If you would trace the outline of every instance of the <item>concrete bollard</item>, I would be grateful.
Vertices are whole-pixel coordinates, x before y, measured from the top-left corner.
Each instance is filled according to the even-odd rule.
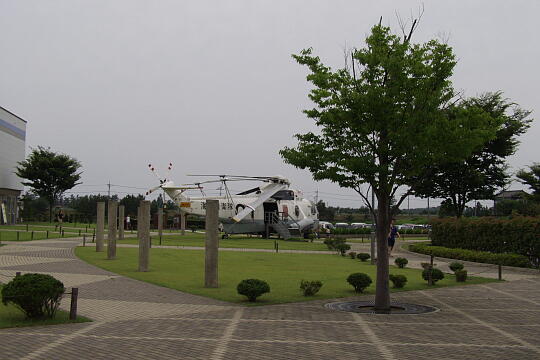
[[[163,208],[159,208],[158,211],[158,237],[159,235],[160,245],[163,234]]]
[[[118,219],[119,217],[118,224],[118,238],[119,240],[123,240],[124,238],[124,230],[125,210],[125,206],[123,205],[119,205],[118,210]]]
[[[109,200],[108,209],[108,234],[107,257],[108,260],[112,260],[116,258],[116,249],[117,227],[117,218],[118,202]]]
[[[182,212],[180,215],[181,234],[181,235],[185,235],[186,225],[186,214]]]
[[[205,253],[205,287],[214,288],[218,288],[218,258],[219,236],[219,232],[218,225],[219,221],[218,217],[219,207],[219,200],[206,200],[206,230]]]
[[[105,207],[105,203],[103,202],[98,202],[97,205],[97,214],[95,234],[96,250],[97,252],[101,252],[104,251],[104,227]]]
[[[78,288],[72,288],[71,299],[70,308],[69,319],[72,320],[76,320],[77,316],[77,308],[78,292]]]
[[[138,235],[139,241],[139,264],[138,271],[143,272],[147,272],[149,268],[149,261],[150,239],[150,201],[141,201],[140,206],[138,209],[137,226]]]

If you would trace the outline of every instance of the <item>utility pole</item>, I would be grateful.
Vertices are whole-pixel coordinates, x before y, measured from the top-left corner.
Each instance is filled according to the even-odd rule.
[[[110,200],[110,196],[111,186],[110,179],[107,185],[108,185],[108,200]]]
[[[427,207],[428,209],[427,208],[428,216],[428,220],[430,217],[430,199],[428,196],[427,201]]]
[[[410,195],[408,195],[407,198],[408,211],[408,215],[410,215],[410,200],[409,202]]]

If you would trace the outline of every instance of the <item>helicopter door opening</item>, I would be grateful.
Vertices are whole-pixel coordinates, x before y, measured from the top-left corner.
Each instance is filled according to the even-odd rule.
[[[271,222],[270,212],[271,213],[275,213],[276,217],[278,214],[278,206],[276,202],[265,202],[264,204],[263,202],[264,218],[265,223]]]

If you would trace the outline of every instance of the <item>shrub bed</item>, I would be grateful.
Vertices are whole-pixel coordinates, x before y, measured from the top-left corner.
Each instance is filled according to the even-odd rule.
[[[521,255],[527,257],[532,265],[538,267],[540,263],[540,218],[526,217],[517,217],[510,219],[485,218],[477,219],[439,219],[432,221],[432,228],[431,237],[433,246],[439,246],[497,253],[508,253]]]
[[[255,302],[258,297],[266,293],[270,292],[270,288],[267,282],[263,280],[255,279],[247,279],[240,282],[237,287],[237,292],[241,295],[246,296],[250,302]]]
[[[499,254],[488,252],[454,248],[450,248],[439,246],[435,246],[423,243],[409,245],[409,250],[413,252],[447,258],[476,262],[492,264],[499,264],[504,266],[527,267],[530,265],[529,259],[523,255],[513,254]]]

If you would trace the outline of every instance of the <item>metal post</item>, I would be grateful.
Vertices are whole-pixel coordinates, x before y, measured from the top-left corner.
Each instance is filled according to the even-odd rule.
[[[77,306],[78,292],[78,288],[72,288],[71,297],[70,311],[69,318],[71,320],[76,320],[77,316]]]
[[[160,244],[161,245],[163,233],[163,208],[159,208],[158,211],[158,233]]]
[[[181,235],[185,235],[186,223],[186,214],[182,212],[181,211],[180,218],[180,223],[181,231]]]
[[[83,237],[83,247],[87,246],[86,245],[86,234],[84,234]]]
[[[79,236],[81,236],[81,230],[83,229],[79,229]]]
[[[19,232],[19,231],[17,231],[16,240],[19,241],[19,235],[20,237]]]
[[[31,234],[31,240],[34,240],[34,231],[32,231]]]
[[[30,225],[26,224],[26,229],[27,233],[29,230],[29,226]]]
[[[46,239],[50,238],[49,237],[49,230],[46,230]]]
[[[500,263],[498,266],[498,280],[500,281],[504,280],[502,278],[502,266]]]

